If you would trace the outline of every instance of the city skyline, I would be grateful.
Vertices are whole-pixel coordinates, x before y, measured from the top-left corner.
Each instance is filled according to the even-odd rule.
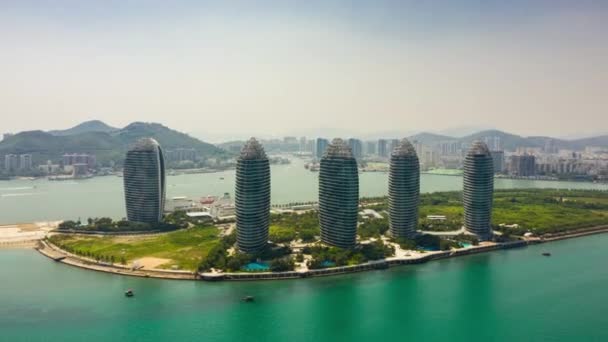
[[[118,3],[46,4],[14,1],[1,4],[0,25],[5,54],[0,57],[0,89],[4,95],[0,112],[10,117],[3,129],[9,132],[27,131],[34,120],[41,129],[58,129],[95,117],[120,127],[131,121],[159,121],[210,141],[225,140],[214,137],[241,136],[250,131],[260,137],[276,134],[278,126],[286,135],[329,136],[356,136],[399,129],[402,136],[411,131],[441,132],[464,126],[500,129],[522,135],[581,136],[607,133],[601,126],[606,107],[602,94],[608,79],[604,61],[608,48],[601,43],[608,24],[606,4],[555,1],[474,3],[466,0],[447,4],[386,1],[372,4],[329,2],[288,3],[264,2],[254,5],[243,2],[224,4],[178,2],[166,8],[162,3]],[[320,129],[345,131],[324,133]]]

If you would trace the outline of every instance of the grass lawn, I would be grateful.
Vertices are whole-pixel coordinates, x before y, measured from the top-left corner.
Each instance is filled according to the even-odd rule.
[[[608,193],[604,192],[579,190],[570,191],[566,190],[519,189],[515,190],[497,190],[494,195],[492,218],[493,225],[506,224],[518,224],[520,228],[518,234],[529,230],[539,234],[563,231],[590,226],[608,224]],[[421,223],[426,222],[426,215],[445,215],[449,224],[455,227],[462,225],[463,213],[463,208],[459,198],[461,194],[457,192],[446,192],[448,193],[421,194],[420,218]],[[446,230],[441,224],[436,224],[435,230]]]
[[[77,254],[86,256],[93,255],[114,256],[117,263],[123,257],[129,262],[144,257],[154,257],[172,260],[159,268],[169,268],[173,265],[177,265],[182,270],[195,270],[198,266],[203,257],[205,257],[211,248],[220,242],[218,229],[213,226],[191,228],[154,236],[144,237],[123,236],[119,237],[96,237],[65,235],[57,235],[51,238],[52,242],[64,248],[68,248]]]

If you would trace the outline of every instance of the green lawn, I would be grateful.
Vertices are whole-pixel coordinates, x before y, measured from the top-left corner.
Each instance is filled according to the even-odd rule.
[[[116,262],[120,262],[122,256],[129,262],[144,257],[152,257],[172,259],[167,263],[159,267],[164,268],[169,268],[174,264],[185,270],[195,270],[212,247],[220,243],[218,228],[211,226],[186,229],[149,237],[88,237],[68,235],[56,235],[51,238],[52,242],[77,254],[87,256],[102,256],[107,257],[114,256]]]
[[[519,189],[517,190],[497,190],[494,195],[492,218],[493,225],[506,224],[517,224],[521,227],[513,232],[522,233],[529,230],[539,234],[562,231],[597,225],[608,224],[608,192],[577,190],[567,190]],[[463,210],[459,192],[445,192],[447,193],[421,194],[420,219],[421,229],[442,230],[448,230],[449,226],[455,228],[462,225]],[[430,222],[426,219],[426,215],[445,215],[448,221],[444,224],[435,223],[435,227],[422,227]]]

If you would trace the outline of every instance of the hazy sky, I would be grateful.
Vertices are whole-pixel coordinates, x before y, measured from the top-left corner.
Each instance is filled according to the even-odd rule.
[[[608,131],[608,1],[353,1],[96,1],[0,1],[0,113],[3,131],[64,128],[89,119],[99,119],[118,127],[133,121],[154,121],[213,140],[227,136],[305,134],[314,135],[328,131],[362,136],[377,132],[441,131],[466,126],[497,128],[525,135],[583,135]]]

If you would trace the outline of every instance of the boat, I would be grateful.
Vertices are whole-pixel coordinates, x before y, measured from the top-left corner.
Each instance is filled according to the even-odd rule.
[[[134,295],[134,293],[132,289],[128,289],[125,293],[125,296],[128,297],[133,297]]]
[[[543,252],[542,255],[544,256],[548,256],[546,257],[551,256],[551,253],[547,252]]]
[[[220,180],[224,180],[224,177],[219,177]]]
[[[252,296],[246,296],[241,299],[244,302],[252,302],[256,299]]]

